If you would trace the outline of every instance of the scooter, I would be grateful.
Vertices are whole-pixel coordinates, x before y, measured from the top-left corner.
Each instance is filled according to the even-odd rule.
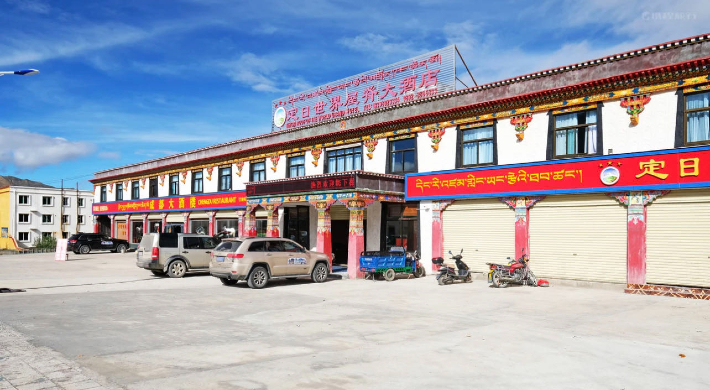
[[[461,251],[458,255],[453,255],[451,251],[448,252],[452,256],[451,259],[455,261],[456,267],[458,269],[443,265],[444,259],[441,257],[432,259],[432,263],[441,266],[437,279],[439,285],[453,284],[456,281],[462,281],[466,283],[472,283],[472,276],[468,266],[462,260],[462,256],[463,248]]]

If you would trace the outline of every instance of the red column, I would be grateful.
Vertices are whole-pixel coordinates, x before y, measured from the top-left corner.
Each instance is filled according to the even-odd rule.
[[[93,219],[93,227],[94,233],[99,233],[100,229],[100,225],[96,216],[94,216]]]
[[[432,258],[444,257],[443,239],[444,241],[442,217],[444,209],[454,201],[434,201],[432,204]],[[440,266],[432,263],[432,271],[439,271]]]
[[[646,220],[647,210],[646,206],[658,197],[666,194],[670,191],[644,191],[638,192],[611,194],[614,197],[621,203],[627,206],[627,284],[642,285],[646,284]]]
[[[256,237],[257,233],[256,231],[256,227],[255,214],[257,205],[247,205],[244,218],[244,222],[245,236],[250,237]]]
[[[161,213],[161,222],[162,232],[165,232],[166,230],[166,222],[168,214],[169,213]]]
[[[267,237],[280,237],[279,225],[278,214],[278,209],[280,205],[279,203],[275,204],[269,204],[265,205],[267,213]]]
[[[216,211],[207,211],[208,218],[209,222],[209,230],[208,234],[212,237],[215,233],[214,234],[215,228],[215,219]]]
[[[538,196],[534,197],[523,197],[501,198],[499,199],[514,209],[515,215],[515,233],[514,254],[513,258],[518,258],[524,253],[530,256],[529,215],[529,209],[537,202],[545,198],[543,196]]]
[[[316,251],[326,254],[330,259],[330,266],[332,271],[332,261],[333,261],[331,233],[331,226],[330,207],[336,201],[332,200],[325,200],[323,201],[312,201],[310,202],[316,209],[318,213],[317,226],[317,238]]]
[[[150,232],[148,220],[149,213],[145,213],[143,215],[142,213],[143,221],[143,235],[149,234]]]
[[[109,215],[111,225],[110,226],[110,237],[113,238],[115,237],[115,215]]]
[[[236,233],[237,237],[243,237],[244,235],[244,220],[245,210],[238,210],[237,212],[238,222],[238,226],[237,231]]]
[[[190,212],[184,212],[182,213],[183,219],[183,233],[189,233],[190,231],[189,225],[190,219]]]
[[[131,214],[127,214],[126,217],[127,238],[127,240],[130,244],[132,241],[132,237],[131,218]]]
[[[350,210],[349,227],[348,256],[348,274],[350,278],[363,278],[365,273],[360,271],[360,264],[359,259],[361,254],[364,250],[364,235],[363,220],[364,210],[367,206],[368,202],[360,199],[347,200],[346,206]]]

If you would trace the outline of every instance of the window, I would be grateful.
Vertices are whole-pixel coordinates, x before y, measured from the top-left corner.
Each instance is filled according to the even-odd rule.
[[[18,222],[21,223],[29,223],[30,221],[30,215],[28,214],[19,214],[18,218]]]
[[[130,199],[139,199],[140,197],[140,192],[139,181],[133,181],[131,185],[132,185],[132,198]]]
[[[116,200],[119,201],[123,200],[123,184],[121,183],[117,183],[116,186]]]
[[[179,195],[179,175],[171,175],[169,179],[169,195],[173,196],[174,195]]]
[[[70,216],[68,215],[62,215],[62,224],[69,224],[70,222]]]
[[[213,237],[200,237],[201,243],[202,244],[201,248],[204,249],[213,249],[220,243]]]
[[[597,154],[597,110],[589,110],[557,115],[554,118],[554,157],[566,157],[591,154]]]
[[[328,165],[327,173],[342,172],[362,169],[362,149],[361,145],[356,147],[327,151],[327,167]]]
[[[18,234],[18,238],[20,242],[29,242],[29,232],[19,232]]]
[[[159,237],[159,246],[162,248],[177,248],[178,246],[178,237],[177,233],[162,233]]]
[[[18,204],[23,205],[29,205],[30,203],[30,197],[27,195],[19,195],[18,202]]]
[[[305,252],[305,250],[299,246],[291,242],[285,241],[282,242],[282,244],[285,252]]]
[[[52,206],[53,204],[53,197],[47,196],[43,196],[42,199],[42,205],[45,206]]]
[[[710,141],[710,92],[705,92],[701,93],[691,94],[685,96],[685,140],[686,144],[703,143]]]
[[[301,155],[299,156],[293,156],[288,158],[288,177],[296,177],[305,176],[305,155]]]
[[[201,171],[195,171],[193,172],[192,173],[192,192],[193,194],[198,193],[202,193],[203,191],[203,172]]]
[[[242,241],[223,241],[215,248],[215,252],[216,251],[237,252],[236,251],[242,243]]]
[[[388,142],[390,150],[389,172],[395,174],[402,174],[412,172],[416,172],[416,138],[409,138],[401,140]]]
[[[202,249],[202,243],[200,237],[183,237],[183,249]]]
[[[62,205],[65,206],[70,206],[70,198],[67,197],[63,197],[62,201]]]
[[[78,198],[77,200],[79,208],[80,207],[84,207],[85,205],[85,199],[83,198]]]
[[[248,251],[251,252],[260,252],[265,251],[265,241],[256,241],[258,242],[253,242],[251,243]]]
[[[51,224],[52,222],[52,215],[48,215],[44,214],[46,215],[42,215],[42,223],[45,224]]]
[[[250,177],[253,182],[266,180],[265,175],[266,169],[265,160],[260,162],[251,162],[250,165],[251,174]]]
[[[77,220],[78,218],[78,224],[84,224],[84,216],[82,215],[78,215]]]
[[[152,178],[150,179],[149,180],[149,197],[152,198],[158,197],[158,179],[156,178]]]
[[[267,241],[265,247],[266,251],[271,252],[284,252],[284,248],[282,242],[283,241],[278,241],[275,240],[271,241]]]
[[[219,191],[228,191],[232,189],[232,171],[231,167],[220,167],[219,170]]]
[[[265,219],[257,219],[256,222],[256,227],[257,237],[266,237],[267,224],[267,220]]]
[[[53,233],[49,232],[42,232],[42,238],[46,238],[53,237]]]
[[[100,193],[100,202],[106,202],[107,200],[107,191],[106,186],[101,186]]]
[[[493,126],[461,130],[461,166],[467,166],[493,163],[494,143],[494,131]]]

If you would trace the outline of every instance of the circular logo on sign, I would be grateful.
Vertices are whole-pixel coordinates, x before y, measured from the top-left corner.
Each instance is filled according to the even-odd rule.
[[[620,176],[620,171],[615,167],[608,167],[603,169],[600,175],[600,179],[602,183],[609,186],[615,184],[619,180]]]
[[[285,124],[286,118],[286,111],[284,107],[279,107],[275,110],[273,119],[276,126],[277,127],[281,127]]]

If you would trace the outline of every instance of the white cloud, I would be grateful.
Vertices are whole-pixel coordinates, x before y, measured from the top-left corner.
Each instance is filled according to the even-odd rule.
[[[414,48],[411,41],[399,42],[395,42],[389,37],[383,35],[371,33],[366,33],[350,38],[342,38],[337,42],[350,49],[355,51],[380,55],[399,55],[404,58],[412,56],[421,51]]]
[[[43,14],[48,14],[51,9],[50,5],[44,2],[37,0],[4,0],[9,4],[14,6],[18,9],[29,12]]]
[[[117,160],[121,158],[121,154],[119,152],[103,151],[98,153],[98,157],[100,158],[107,159],[112,159]]]
[[[25,130],[0,127],[0,164],[7,165],[13,165],[19,170],[31,170],[42,166],[57,164],[84,156],[93,152],[95,148],[93,144],[85,142],[72,142],[60,137],[52,137],[42,134],[29,132]]]
[[[234,81],[240,84],[248,86],[254,91],[288,93],[310,88],[310,84],[300,76],[291,76],[285,73],[282,66],[284,58],[279,58],[264,56],[258,56],[252,53],[244,53],[237,60],[221,64],[228,76]]]

